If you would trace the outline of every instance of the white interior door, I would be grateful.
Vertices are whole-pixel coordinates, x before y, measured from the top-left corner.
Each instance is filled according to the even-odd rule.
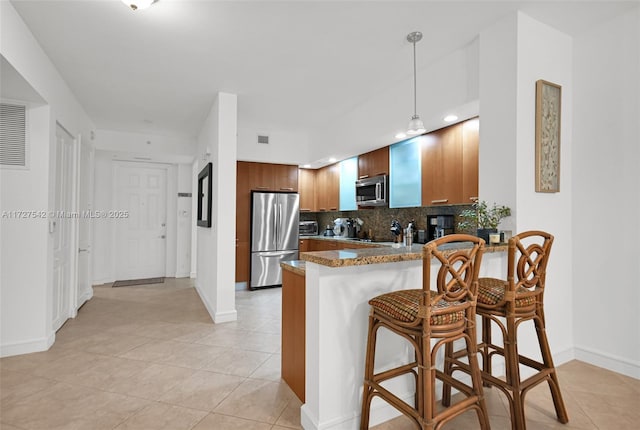
[[[77,276],[78,287],[76,305],[78,308],[93,295],[91,283],[92,276],[91,271],[92,225],[93,219],[88,216],[80,216],[78,230],[78,243]],[[90,145],[80,144],[80,151],[79,174],[79,197],[78,201],[79,211],[82,214],[90,213],[93,209],[93,176],[94,150]]]
[[[71,315],[72,309],[72,291],[74,291],[73,261],[75,244],[74,233],[75,219],[72,215],[76,209],[74,202],[74,144],[73,137],[59,125],[57,125],[56,134],[56,154],[55,201],[54,205],[55,215],[49,220],[54,243],[53,274],[53,301],[52,324],[54,331],[58,330]]]
[[[127,165],[123,163],[116,167],[117,194],[117,210],[128,212],[128,217],[115,219],[116,227],[116,280],[138,279],[165,276],[166,252],[166,231],[167,169],[162,166]]]

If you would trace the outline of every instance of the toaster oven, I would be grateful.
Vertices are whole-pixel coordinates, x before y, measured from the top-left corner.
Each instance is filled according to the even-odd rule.
[[[299,224],[299,236],[313,236],[318,235],[318,225],[317,221],[300,221]]]

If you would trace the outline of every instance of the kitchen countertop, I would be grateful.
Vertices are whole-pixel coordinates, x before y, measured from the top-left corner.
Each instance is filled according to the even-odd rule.
[[[324,251],[302,252],[300,256],[301,260],[280,263],[283,269],[290,270],[300,274],[304,274],[305,268],[304,261],[310,262],[330,267],[340,267],[375,264],[389,263],[422,259],[422,249],[425,244],[415,244],[410,247],[400,245],[389,242],[371,242],[355,241],[359,244],[365,244],[369,243],[377,247]],[[485,246],[485,253],[502,252],[507,252],[507,243],[495,245]],[[452,252],[458,249],[469,247],[464,243],[464,242],[446,245]],[[309,238],[321,238],[325,240],[337,240],[341,241],[350,239],[338,239],[321,236],[310,236]]]

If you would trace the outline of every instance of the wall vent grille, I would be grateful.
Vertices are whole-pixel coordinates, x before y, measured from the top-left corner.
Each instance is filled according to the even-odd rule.
[[[267,135],[258,135],[257,138],[257,142],[260,144],[269,144],[269,136]]]
[[[0,165],[11,166],[26,166],[26,106],[20,105],[1,103],[0,106]]]

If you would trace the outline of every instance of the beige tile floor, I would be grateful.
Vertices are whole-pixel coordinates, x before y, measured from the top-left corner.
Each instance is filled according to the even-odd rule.
[[[214,326],[189,279],[168,279],[164,284],[113,288],[106,286],[96,286],[94,298],[83,306],[76,318],[67,322],[57,334],[54,346],[46,352],[0,359],[0,428],[4,430],[58,429],[69,430],[131,429],[148,430],[216,429],[227,430],[273,430],[300,429],[300,401],[280,378],[280,289],[237,292],[238,321]],[[527,410],[528,430],[567,429],[636,429],[640,420],[640,381],[574,361],[559,367],[560,381],[571,420],[568,425],[561,425],[555,420],[548,390],[539,386],[528,395]],[[503,397],[496,389],[487,390],[488,406],[493,429],[510,429],[507,406]],[[447,425],[446,429],[478,429],[475,414],[461,416]],[[411,423],[401,417],[376,427],[380,430],[413,429]]]

